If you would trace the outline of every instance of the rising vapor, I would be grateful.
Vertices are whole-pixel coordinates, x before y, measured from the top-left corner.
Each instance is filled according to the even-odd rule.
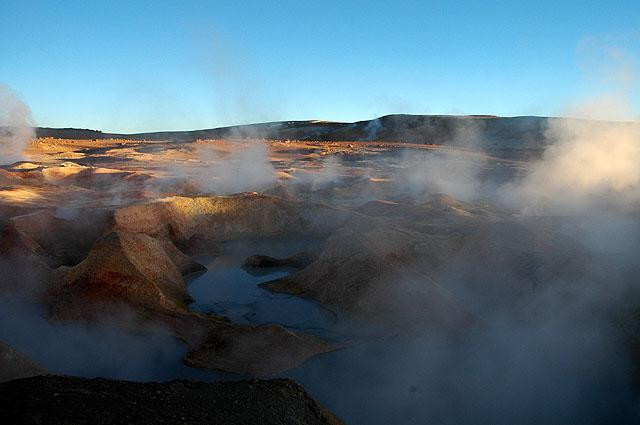
[[[573,105],[565,112],[574,119],[549,119],[545,137],[547,146],[540,160],[534,163],[523,180],[506,187],[506,198],[527,213],[542,213],[583,214],[597,206],[627,209],[636,205],[640,198],[640,124],[633,121],[638,115],[634,110],[632,101],[637,73],[629,57],[621,49],[592,42],[588,44],[597,56],[609,62],[596,66],[592,64],[592,68],[604,69],[599,86],[606,88],[614,87]]]
[[[33,120],[31,112],[26,103],[22,101],[17,93],[7,85],[0,83],[0,162],[3,164],[9,164],[23,159],[23,151],[31,140],[35,138],[35,132],[33,128]]]

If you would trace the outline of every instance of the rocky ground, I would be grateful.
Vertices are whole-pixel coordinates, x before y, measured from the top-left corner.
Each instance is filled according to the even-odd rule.
[[[54,376],[38,376],[0,384],[0,408],[3,413],[3,420],[13,424],[158,424],[162,423],[181,424],[273,424],[336,425],[344,423],[312,399],[300,385],[288,380],[262,380],[210,383],[186,381],[174,381],[163,383],[147,383]]]
[[[16,292],[44,305],[51,321],[103,323],[142,331],[149,324],[184,341],[190,349],[185,359],[190,365],[256,376],[268,376],[299,365],[308,357],[336,349],[331,343],[277,326],[249,326],[230,323],[222,318],[189,311],[185,277],[204,269],[189,257],[195,253],[216,253],[218,242],[286,236],[328,238],[328,248],[346,230],[370,223],[379,229],[381,221],[366,210],[352,208],[364,192],[371,196],[388,194],[393,188],[388,161],[399,161],[394,144],[322,142],[197,141],[186,143],[121,140],[66,140],[46,138],[36,140],[27,151],[30,161],[10,165],[1,170],[5,185],[0,193],[4,221],[0,243],[0,258],[13,271],[1,286],[3,291]],[[328,278],[324,295],[313,298],[349,310],[355,304],[369,303],[369,292],[378,292],[364,284],[338,304],[330,300],[341,294],[328,294],[335,281]],[[300,272],[321,276],[326,248],[319,259]],[[219,194],[245,188],[262,188],[265,193]],[[358,278],[364,269],[347,265],[340,269]],[[383,260],[380,273],[367,276],[370,281],[392,271]],[[476,153],[447,151],[446,155],[475,158]],[[425,289],[424,297],[431,302],[441,290]],[[441,149],[434,146],[409,146],[419,152]],[[359,262],[378,261],[363,254]],[[341,166],[335,166],[326,158],[337,158]],[[245,181],[255,168],[259,170],[253,179]],[[378,308],[373,300],[369,309]]]
[[[226,243],[288,237],[320,241],[319,249],[275,259],[267,251],[246,258],[246,268],[288,267],[296,270],[289,276],[261,284],[269,291],[311,299],[362,324],[383,324],[393,334],[430,330],[460,337],[486,324],[488,313],[505,312],[521,319],[532,311],[531,303],[551,290],[562,293],[562,302],[571,298],[574,284],[583,280],[603,284],[633,275],[632,267],[603,273],[566,218],[519,213],[483,197],[488,189],[525,173],[543,148],[528,145],[483,149],[458,144],[394,142],[392,132],[378,140],[338,141],[227,139],[148,141],[147,137],[75,139],[39,138],[26,151],[29,160],[0,168],[0,266],[5,276],[0,282],[0,293],[11,293],[43,307],[47,320],[56,323],[79,323],[166,334],[186,343],[186,365],[254,377],[271,377],[304,364],[309,359],[353,344],[331,341],[277,324],[237,324],[222,316],[190,310],[189,278],[206,270],[193,256],[222,254]],[[259,381],[223,384],[174,383],[158,384],[48,377],[4,383],[2,400],[29,423],[43,423],[47,409],[66,419],[68,408],[78,424],[98,414],[106,424],[123,414],[133,424],[150,415],[160,421],[231,423],[281,423],[286,416],[296,423],[339,423],[293,383],[283,381]],[[42,370],[9,348],[2,348],[5,357],[13,360],[3,379],[39,374]],[[505,123],[492,120],[483,135],[498,133]],[[523,121],[524,128],[538,133],[540,123]],[[331,127],[332,135],[349,134],[346,127]],[[479,196],[465,201],[470,184]],[[611,322],[636,315],[615,313]],[[609,301],[621,294],[610,291],[602,296]],[[349,129],[365,133],[367,123]],[[443,184],[427,186],[424,181],[437,181]],[[623,329],[637,329],[625,323]]]

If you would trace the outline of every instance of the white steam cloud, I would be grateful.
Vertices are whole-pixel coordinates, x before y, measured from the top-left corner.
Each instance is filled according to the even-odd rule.
[[[306,185],[309,185],[311,190],[320,190],[340,182],[345,172],[345,170],[339,158],[335,155],[326,155],[322,162],[322,166],[318,169],[300,173],[296,177],[295,183]]]
[[[549,210],[560,213],[579,213],[602,203],[625,204],[634,203],[640,200],[640,124],[574,120],[552,120],[549,125],[547,137],[554,142],[545,151],[541,160],[533,165],[531,171],[525,179],[511,188],[516,190],[511,194],[524,205],[526,212],[541,213]]]
[[[200,157],[207,165],[203,168],[199,168],[194,171],[194,177],[200,187],[205,191],[218,194],[229,194],[250,191],[258,191],[271,186],[275,183],[276,179],[275,171],[269,157],[269,150],[266,143],[261,140],[252,140],[245,142],[229,142],[235,145],[231,150],[226,156],[216,150],[214,145],[201,146],[198,152]],[[235,146],[237,144],[243,146]]]
[[[403,167],[400,172],[399,181],[401,189],[416,198],[423,198],[436,193],[444,193],[464,201],[472,201],[477,198],[480,187],[478,175],[482,167],[482,161],[476,161],[463,155],[450,153],[413,152],[405,154],[403,161]]]
[[[623,50],[591,41],[587,46],[594,51],[591,55],[608,60],[607,64],[589,69],[604,79],[601,85],[605,87],[606,91],[571,107],[567,113],[575,119],[550,119],[545,137],[549,143],[540,161],[534,163],[524,180],[507,187],[504,193],[509,201],[518,205],[527,213],[538,214],[542,213],[583,214],[597,207],[608,207],[625,208],[636,205],[640,200],[640,123],[632,121],[638,116],[634,113],[632,101],[637,73],[633,61]]]
[[[482,144],[481,140],[482,124],[475,121],[462,118],[454,127],[454,134],[447,144],[468,151],[466,154],[461,151],[426,151],[420,152],[408,151],[403,155],[401,171],[398,176],[398,181],[401,191],[406,191],[411,196],[420,198],[436,193],[445,193],[465,201],[472,201],[478,198],[481,190],[481,183],[479,176],[486,162],[486,158],[476,152],[482,152]]]
[[[10,87],[5,84],[0,83],[0,163],[5,164],[9,164],[23,159],[23,151],[27,146],[31,140],[35,138],[35,132],[33,128],[33,121],[30,109]]]

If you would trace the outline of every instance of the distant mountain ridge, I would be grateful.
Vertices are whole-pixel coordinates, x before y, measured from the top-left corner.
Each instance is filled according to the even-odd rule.
[[[579,120],[568,118],[540,117],[534,116],[502,117],[487,115],[456,116],[450,115],[413,115],[400,114],[383,116],[375,119],[348,123],[310,120],[306,121],[288,121],[261,123],[199,130],[150,132],[130,134],[109,133],[93,130],[66,128],[36,128],[37,137],[49,137],[71,139],[102,139],[119,138],[133,140],[149,140],[183,142],[188,142],[200,139],[244,139],[257,138],[271,140],[342,141],[354,141],[395,142],[472,147],[480,147],[485,151],[501,156],[513,158],[539,153],[546,143],[545,132],[550,122],[557,120]],[[640,123],[619,123],[619,125],[640,126]]]
[[[444,139],[449,140],[462,125],[490,132],[504,130],[504,126],[515,126],[522,131],[538,131],[545,126],[548,118],[528,116],[522,117],[501,117],[486,115],[455,116],[451,115],[416,115],[398,114],[383,116],[375,119],[353,122],[338,122],[311,120],[301,121],[283,121],[251,124],[196,130],[147,132],[141,133],[109,133],[89,129],[37,127],[36,132],[38,137],[50,137],[74,139],[94,139],[121,138],[133,140],[160,140],[182,142],[200,139],[223,138],[241,138],[288,139],[328,141],[392,141],[396,142],[441,144]]]

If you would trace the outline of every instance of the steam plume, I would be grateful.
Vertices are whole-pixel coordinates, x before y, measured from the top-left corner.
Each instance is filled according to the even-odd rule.
[[[557,120],[550,123],[546,136],[554,142],[545,152],[541,161],[535,163],[528,177],[516,187],[516,196],[520,197],[529,212],[540,212],[546,210],[565,213],[579,212],[602,202],[620,204],[640,201],[640,125],[607,122],[572,120]]]
[[[9,164],[23,159],[23,151],[31,140],[35,137],[31,112],[29,108],[10,87],[5,84],[0,83],[0,162],[3,164]]]
[[[244,143],[244,146],[233,148],[230,153],[226,156],[215,150],[215,146],[202,146],[198,151],[200,158],[207,163],[206,167],[195,170],[195,178],[201,188],[209,192],[219,194],[227,194],[260,190],[275,184],[275,170],[269,159],[269,151],[265,142],[261,140],[251,140],[246,142],[235,141],[230,143],[237,144]]]
[[[620,49],[596,45],[610,61],[611,65],[599,66],[607,71],[607,77],[602,86],[614,88],[571,107],[567,114],[578,119],[550,119],[546,133],[547,147],[540,161],[534,163],[525,179],[509,188],[511,201],[516,201],[527,212],[580,213],[597,206],[629,207],[640,200],[640,123],[631,122],[635,117],[631,101],[636,73],[628,56]]]
[[[422,197],[426,195],[437,193],[445,193],[466,201],[472,201],[478,197],[481,186],[479,175],[485,162],[483,156],[473,156],[443,152],[434,153],[429,151],[419,153],[413,152],[406,152],[402,159],[403,166],[398,179],[401,191],[406,192],[414,197]],[[461,119],[455,126],[452,138],[448,141],[450,145],[465,149],[482,151],[480,136],[482,130],[481,125],[470,120]]]

